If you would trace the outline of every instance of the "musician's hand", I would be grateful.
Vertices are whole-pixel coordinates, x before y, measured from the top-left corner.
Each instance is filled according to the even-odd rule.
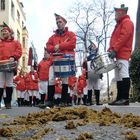
[[[10,57],[10,60],[9,58],[10,62],[14,62],[15,61],[14,57]]]
[[[57,52],[59,49],[59,44],[55,45],[54,50],[55,48],[55,52]]]
[[[108,53],[109,58],[114,59],[116,55],[116,53],[113,49],[110,53],[109,51],[109,55]]]

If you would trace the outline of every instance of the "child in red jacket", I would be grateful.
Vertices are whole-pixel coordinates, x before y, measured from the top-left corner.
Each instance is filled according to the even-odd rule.
[[[45,48],[44,50],[44,56],[43,58],[38,65],[38,69],[39,83],[39,93],[41,97],[41,104],[44,104],[45,102],[45,97],[48,93],[48,87],[49,73],[49,69],[52,64],[52,59],[46,50]]]
[[[84,89],[87,85],[87,83],[85,73],[83,74],[80,76],[79,75],[77,86],[77,93],[78,101],[78,105],[82,104],[81,103],[81,99],[83,96]]]
[[[31,107],[32,105],[35,106],[37,102],[38,105],[39,94],[38,96],[39,92],[38,94],[38,75],[36,71],[35,71],[33,66],[31,66],[31,71],[28,73],[27,73],[25,77],[26,87],[28,91],[29,95],[29,103]]]
[[[55,83],[55,88],[54,101],[55,99],[54,103],[58,106],[59,106],[61,99],[62,86],[62,82],[60,78],[56,78]]]
[[[24,98],[25,94],[24,96],[26,90],[25,79],[24,72],[22,69],[19,74],[19,75],[14,78],[14,83],[16,84],[17,98],[18,106],[23,106],[24,104]]]
[[[68,79],[68,106],[71,106],[72,104],[72,98],[74,98],[74,96],[76,100],[76,95],[75,96],[76,90],[76,86],[77,78],[74,76],[70,76]]]

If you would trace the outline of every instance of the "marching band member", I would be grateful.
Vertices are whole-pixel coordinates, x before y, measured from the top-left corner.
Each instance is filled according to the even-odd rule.
[[[109,57],[113,59],[114,58],[116,58],[117,63],[118,67],[115,68],[115,76],[117,83],[117,96],[116,100],[111,103],[108,104],[111,105],[129,105],[129,91],[130,87],[129,68],[129,60],[131,56],[132,46],[134,30],[134,26],[129,16],[128,14],[127,16],[128,7],[124,7],[126,6],[123,4],[119,7],[121,8],[114,8],[115,12],[115,19],[117,24],[116,25],[111,37],[110,42],[110,46],[108,50],[109,54]]]
[[[31,66],[31,71],[28,73],[27,73],[25,77],[26,87],[28,91],[29,95],[29,105],[32,106],[32,105],[35,106],[39,99],[38,94],[39,94],[38,91],[38,75],[36,71],[34,70],[34,66]]]
[[[51,54],[56,53],[63,53],[64,55],[69,54],[74,56],[72,57],[75,57],[75,53],[74,50],[76,46],[76,36],[73,32],[68,30],[68,27],[65,27],[67,22],[66,19],[61,16],[57,14],[55,14],[56,22],[58,28],[54,33],[49,39],[47,43],[46,44],[47,51]],[[54,85],[55,77],[53,73],[53,67],[54,66],[50,67],[49,78],[48,95],[48,106],[53,106],[53,99],[55,86]],[[68,78],[62,78],[62,94],[61,100],[62,104],[66,104],[67,100],[68,84]]]
[[[61,97],[62,87],[62,82],[60,78],[56,78],[55,81],[55,88],[54,101],[56,106],[59,106],[61,101]]]
[[[28,73],[26,71],[24,75],[26,76],[24,76],[25,78],[25,86],[26,90],[25,88],[24,99],[24,106],[29,106],[30,104],[29,98],[29,94],[28,89],[29,91],[29,85],[28,84],[30,83],[26,82],[26,77],[27,79]]]
[[[76,90],[76,84],[77,80],[76,76],[72,76],[68,77],[68,86],[69,90],[68,95],[68,105],[71,106],[72,104],[72,100],[75,94]]]
[[[12,35],[13,33],[11,29],[5,24],[3,25],[2,26],[1,33],[2,37],[0,43],[0,60],[9,60],[9,62],[11,62],[18,61],[22,54],[22,50],[21,45],[17,40],[14,40],[14,37]],[[13,83],[14,71],[6,72],[8,71],[2,71],[4,72],[0,72],[0,102],[1,104],[2,95],[3,97],[4,87],[4,83],[6,83],[6,91],[5,106],[8,110],[9,109],[11,108],[11,104],[13,89]]]
[[[45,97],[48,92],[48,87],[49,73],[49,69],[52,64],[52,59],[48,53],[45,47],[44,50],[44,55],[43,59],[39,62],[38,67],[39,84],[39,92],[41,96],[41,104],[44,104],[45,100]]]
[[[92,98],[92,94],[94,90],[94,92],[96,101],[96,105],[103,105],[100,102],[100,83],[102,78],[102,74],[98,75],[100,74],[96,74],[96,72],[94,66],[92,66],[92,61],[94,61],[94,59],[98,53],[98,49],[94,43],[90,41],[90,46],[88,47],[89,51],[89,54],[91,55],[87,56],[87,60],[84,60],[83,65],[83,67],[87,69],[87,84],[88,92],[87,105],[93,105]]]
[[[84,89],[87,85],[86,76],[85,74],[87,73],[83,72],[85,73],[81,73],[83,74],[79,76],[77,84],[77,93],[78,101],[78,105],[82,104],[81,103],[81,99],[83,98],[84,91]],[[85,104],[84,102],[86,101],[84,99],[83,102]]]
[[[100,75],[96,74],[95,70],[91,69],[90,66],[87,67],[89,67],[88,76],[88,103],[89,105],[93,105],[92,98],[92,94],[94,90],[94,92],[96,104],[97,105],[102,105],[100,102],[100,91],[101,85],[100,87],[102,75]],[[89,65],[89,63],[87,64]]]
[[[82,70],[82,75],[85,79],[85,82],[86,84],[83,89],[83,97],[82,98],[84,106],[85,105],[87,105],[87,92],[88,88],[87,81],[88,83],[87,77],[88,79],[87,72],[87,71],[84,67]]]
[[[21,68],[20,74],[19,72],[19,75],[14,78],[14,82],[16,85],[17,96],[17,100],[18,106],[23,106],[24,104],[24,95],[26,90],[25,77],[24,72]]]

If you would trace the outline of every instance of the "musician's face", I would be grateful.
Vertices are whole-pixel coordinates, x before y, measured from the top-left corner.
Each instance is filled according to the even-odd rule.
[[[116,11],[115,14],[115,20],[118,21],[119,21],[121,17],[125,16],[127,13],[124,11]]]
[[[47,51],[44,51],[44,58],[48,58],[50,55]]]
[[[34,67],[32,65],[31,67],[31,72],[35,71],[34,70]]]
[[[60,18],[59,20],[58,18],[56,22],[58,29],[63,30],[65,28],[65,24],[67,24],[63,21],[64,20]]]
[[[1,34],[4,39],[5,39],[9,38],[11,34],[8,30],[4,29],[2,31],[1,29]]]

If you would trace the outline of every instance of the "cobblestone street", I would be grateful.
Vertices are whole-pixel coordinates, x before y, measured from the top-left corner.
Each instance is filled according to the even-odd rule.
[[[71,120],[68,120],[64,121],[48,121],[43,127],[51,129],[48,133],[37,139],[48,140],[62,140],[60,139],[67,140],[84,140],[84,138],[80,137],[81,133],[89,133],[93,136],[88,139],[98,140],[140,140],[140,129],[135,129],[127,127],[125,127],[122,125],[115,124],[107,125],[100,125],[97,123],[92,123],[94,122],[88,123],[87,123],[84,125],[78,125],[76,128],[72,129],[66,129],[65,127],[68,121],[70,121]],[[3,127],[2,124],[4,122],[12,121],[15,117],[20,116],[26,115],[29,113],[36,112],[40,112],[48,109],[43,109],[45,110],[35,107],[12,107],[14,108],[5,110],[7,109],[0,110],[0,115],[7,115],[8,117],[0,119],[0,127]],[[94,105],[86,108],[88,109],[92,108],[91,109],[99,111],[103,110],[104,108],[108,108],[113,112],[115,112],[121,115],[133,113],[131,114],[140,116],[140,104],[138,103],[132,104],[129,105],[131,106],[109,106],[106,104],[105,104],[102,106],[98,106]],[[31,140],[34,134],[42,128],[41,126],[39,129],[34,129],[27,131],[23,133],[18,134],[18,136],[11,137],[11,138],[16,139],[26,139],[30,137]],[[133,132],[137,137],[137,139],[131,138],[126,138],[126,133],[128,133],[129,132]],[[1,140],[8,140],[8,138],[6,137],[0,137]],[[78,121],[76,119],[72,121],[74,122]],[[88,137],[84,137],[87,139],[89,138]]]

